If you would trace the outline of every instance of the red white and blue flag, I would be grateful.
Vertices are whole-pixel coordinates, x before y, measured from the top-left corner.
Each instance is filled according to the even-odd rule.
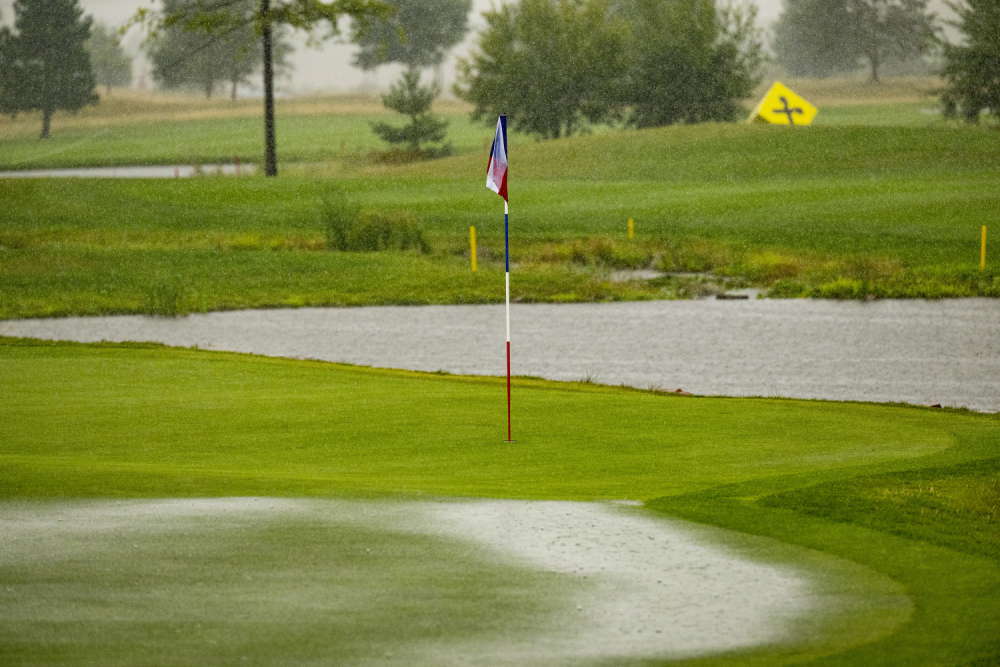
[[[487,188],[497,193],[507,201],[507,144],[506,115],[499,116],[495,137],[491,150],[487,173]]]
[[[487,170],[487,188],[499,194],[504,200],[505,219],[504,223],[505,265],[506,339],[508,418],[508,435],[507,442],[513,442],[511,438],[511,373],[510,350],[510,277],[509,244],[509,227],[507,181],[508,162],[507,157],[507,136],[506,115],[500,115],[498,121]]]

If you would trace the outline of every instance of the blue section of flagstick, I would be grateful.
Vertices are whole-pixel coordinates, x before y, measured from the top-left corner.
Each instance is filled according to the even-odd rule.
[[[508,274],[509,272],[509,236],[508,213],[505,213],[505,269]]]

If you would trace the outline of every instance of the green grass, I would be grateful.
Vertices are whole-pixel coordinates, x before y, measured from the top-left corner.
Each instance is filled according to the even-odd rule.
[[[998,218],[1000,134],[990,129],[943,122],[921,111],[933,107],[934,79],[903,78],[878,86],[852,80],[790,82],[823,110],[815,128],[792,128],[715,124],[631,132],[596,128],[593,134],[544,143],[511,135],[513,296],[523,301],[579,301],[689,297],[753,284],[778,297],[816,296],[830,298],[1000,296],[1000,266],[990,249],[986,271],[978,269],[980,228]],[[279,104],[282,179],[213,178],[149,181],[0,181],[0,318],[135,312],[173,312],[279,306],[497,302],[502,297],[495,279],[502,259],[502,222],[496,197],[484,190],[482,174],[491,127],[471,123],[461,105],[441,106],[452,125],[457,157],[401,167],[374,166],[363,155],[378,145],[367,122],[388,117],[371,99],[305,98]],[[51,143],[31,138],[29,118],[0,124],[1,166],[59,166],[229,160],[235,152],[252,160],[260,141],[255,101],[230,102],[122,94],[63,121]],[[329,180],[335,180],[366,209],[407,211],[422,222],[433,251],[426,255],[345,256],[325,251],[320,205]],[[611,271],[638,268],[712,274],[707,278],[615,283]],[[468,274],[468,228],[474,225],[484,253],[479,277]],[[637,239],[626,238],[627,219],[635,219]]]
[[[987,271],[978,269],[980,228],[1000,215],[995,193],[1000,184],[1000,134],[976,128],[822,127],[799,129],[709,125],[599,134],[561,141],[511,145],[511,218],[514,297],[527,301],[573,301],[677,297],[749,284],[770,288],[775,296],[892,297],[1000,296],[1000,265],[989,250]],[[355,168],[336,179],[363,208],[411,212],[423,225],[433,250],[428,256],[327,253],[319,210],[327,180],[321,169],[277,178],[212,178],[138,181],[72,180],[0,181],[0,247],[0,318],[156,311],[150,304],[161,283],[186,283],[185,311],[272,306],[495,302],[503,298],[495,275],[502,261],[502,221],[498,199],[482,186],[483,154],[478,153],[398,168]],[[608,272],[622,267],[714,273],[713,286],[672,279],[655,283],[611,283]],[[479,276],[469,276],[466,254],[471,224],[487,253]],[[635,219],[637,239],[628,241],[626,219]]]
[[[7,129],[7,135],[0,143],[0,170],[163,164],[205,164],[230,163],[237,154],[243,162],[261,164],[263,160],[263,122],[260,113],[245,115],[243,105],[228,112],[224,109],[208,109],[209,117],[175,119],[166,114],[161,118],[140,117],[133,122],[75,123],[61,128],[57,125],[50,139],[41,142],[35,133],[22,132],[20,127]],[[358,158],[373,150],[385,149],[385,144],[369,129],[372,122],[402,123],[376,108],[362,112],[303,114],[278,112],[276,123],[280,162],[319,162],[333,159]],[[450,111],[441,115],[449,122],[448,139],[459,153],[481,148],[483,141],[484,127],[470,122],[468,114]],[[5,129],[0,124],[0,138]]]
[[[1,339],[0,344],[0,418],[5,425],[0,452],[0,499],[17,500],[255,495],[339,497],[438,495],[579,500],[639,498],[657,511],[845,558],[893,578],[914,601],[913,618],[895,633],[854,646],[846,635],[832,644],[767,649],[704,660],[696,664],[939,665],[988,664],[999,656],[1000,553],[996,550],[996,463],[1000,447],[1000,421],[996,415],[885,405],[784,400],[683,397],[593,385],[515,379],[514,392],[515,445],[502,444],[505,386],[499,378],[456,377],[140,345],[78,345]],[[247,563],[267,562],[272,535],[248,550]],[[475,576],[476,563],[465,563],[457,571]],[[208,627],[206,636],[226,637],[223,630]],[[83,642],[82,627],[67,635]],[[513,571],[511,581],[532,585]],[[141,545],[152,557],[157,544]]]

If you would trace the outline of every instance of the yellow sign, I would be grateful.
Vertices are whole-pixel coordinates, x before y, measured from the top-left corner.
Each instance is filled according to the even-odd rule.
[[[788,125],[810,125],[819,110],[779,82],[775,82],[762,100],[752,111],[748,122],[766,123]]]

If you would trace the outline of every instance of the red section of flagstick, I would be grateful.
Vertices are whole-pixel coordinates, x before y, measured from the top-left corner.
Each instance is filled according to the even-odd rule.
[[[510,342],[507,340],[507,387],[508,409],[508,442],[512,441],[511,438],[511,407],[510,409],[511,398],[510,363]]]

